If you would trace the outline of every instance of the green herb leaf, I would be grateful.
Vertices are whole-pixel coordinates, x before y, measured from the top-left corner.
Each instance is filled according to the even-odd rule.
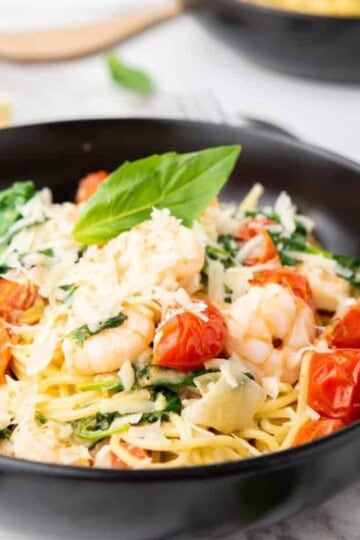
[[[6,234],[10,226],[22,216],[19,211],[19,207],[26,203],[29,199],[33,197],[35,193],[35,187],[32,181],[27,181],[23,182],[17,182],[7,189],[0,191],[0,237]]]
[[[339,276],[347,280],[354,286],[360,287],[360,260],[355,257],[334,254],[317,246],[312,244],[309,240],[305,229],[301,230],[298,226],[296,230],[289,238],[284,237],[281,233],[276,233],[268,232],[277,248],[282,264],[289,266],[295,266],[299,262],[295,253],[306,253],[312,255],[319,255],[325,258],[334,260],[337,264],[335,268],[335,273]]]
[[[38,249],[38,253],[47,257],[54,257],[54,250],[51,248],[45,248],[47,249],[39,250]]]
[[[123,324],[127,320],[127,316],[121,312],[117,316],[110,318],[103,322],[99,323],[98,327],[94,330],[90,330],[88,326],[84,325],[77,328],[70,332],[67,336],[75,342],[78,347],[83,347],[85,340],[92,336],[102,332],[107,329],[115,328]]]
[[[120,433],[126,431],[129,427],[128,423],[123,425],[111,428],[111,425],[114,419],[122,416],[116,412],[111,413],[99,413],[95,416],[83,419],[75,423],[74,434],[79,438],[89,442],[95,443],[116,433]]]
[[[85,383],[81,383],[76,385],[76,391],[87,391],[91,390],[100,391],[110,391],[117,392],[125,390],[120,380],[120,379],[115,379],[111,380],[101,380]]]
[[[168,420],[170,412],[181,413],[181,401],[179,395],[175,392],[171,390],[166,388],[162,388],[161,390],[157,389],[154,394],[155,400],[157,396],[160,393],[165,396],[167,402],[166,406],[163,410],[150,412],[148,413],[143,413],[142,417],[142,421],[146,421],[151,423],[160,420]]]
[[[40,411],[36,410],[35,413],[35,419],[42,425],[46,424],[48,420]]]
[[[11,268],[10,266],[4,263],[5,264],[0,264],[0,276],[3,275],[5,275]]]
[[[219,236],[218,241],[218,246],[210,245],[206,246],[206,254],[209,259],[218,260],[223,264],[225,268],[229,268],[235,265],[236,263],[235,259],[237,254],[238,254],[239,248],[233,236],[229,234]]]
[[[98,413],[94,416],[77,421],[74,426],[74,434],[79,438],[92,443],[95,443],[105,438],[109,437],[113,434],[125,431],[129,428],[128,424],[117,426],[112,426],[113,421],[118,418],[128,415],[123,415],[115,411],[108,413]],[[181,410],[181,400],[177,393],[164,388],[154,392],[154,400],[160,392],[164,395],[167,403],[165,409],[142,414],[141,421],[154,422],[158,420],[166,420],[171,412],[175,412],[179,413]],[[136,412],[128,414],[138,414]]]
[[[142,388],[151,386],[155,388],[171,388],[194,387],[194,379],[199,376],[213,371],[203,369],[190,372],[184,372],[167,368],[147,364],[140,368],[135,367],[136,379],[138,386]]]
[[[16,426],[14,424],[10,424],[5,428],[1,430],[0,431],[0,440],[9,439],[11,438],[12,433],[14,430]]]
[[[152,93],[154,88],[152,81],[148,75],[143,71],[126,65],[118,58],[114,52],[108,52],[106,55],[106,61],[113,80],[117,84],[127,89],[144,95],[148,95]]]
[[[58,300],[62,301],[61,302],[66,304],[71,303],[74,294],[78,287],[76,284],[72,283],[73,284],[66,284],[59,287],[60,289],[66,293],[65,295],[61,295],[61,298],[59,294],[59,296]]]
[[[73,235],[76,240],[85,244],[104,243],[149,218],[154,207],[159,209],[168,208],[175,217],[182,219],[185,225],[190,225],[218,194],[230,175],[240,151],[240,146],[224,146],[187,154],[178,154],[174,152],[144,158],[134,162],[126,162],[106,179],[87,203],[73,231]]]

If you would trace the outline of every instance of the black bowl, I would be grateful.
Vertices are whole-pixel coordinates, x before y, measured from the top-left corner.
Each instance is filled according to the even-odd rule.
[[[206,5],[215,16],[216,22],[203,11],[202,17],[213,32],[217,33],[255,61],[274,69],[296,75],[331,81],[348,82],[360,82],[360,18],[322,16],[257,6],[250,3],[237,0],[208,0]]]
[[[360,425],[353,425],[340,432],[304,447],[237,462],[195,468],[160,470],[97,470],[48,465],[0,457],[0,527],[28,535],[30,530],[37,539],[54,538],[147,540],[173,537],[180,532],[190,537],[194,531],[211,532],[216,535],[281,519],[306,506],[313,506],[360,478]],[[113,169],[124,160],[170,150],[187,151],[223,144],[242,143],[243,152],[236,169],[223,194],[224,199],[238,200],[255,181],[263,181],[268,191],[269,199],[283,189],[288,190],[303,210],[317,220],[323,243],[331,249],[351,254],[360,254],[360,221],[358,209],[360,170],[358,165],[280,134],[272,134],[267,131],[179,121],[127,120],[95,120],[56,123],[14,128],[0,132],[0,186],[16,180],[33,178],[39,186],[50,185],[59,201],[73,196],[77,180],[89,171],[101,168]]]

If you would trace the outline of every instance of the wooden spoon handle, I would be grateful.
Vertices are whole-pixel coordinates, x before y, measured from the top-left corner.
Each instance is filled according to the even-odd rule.
[[[175,17],[184,11],[187,3],[182,0],[172,0],[163,6],[153,9],[121,14],[100,22],[87,24],[82,26],[35,31],[0,33],[0,58],[14,61],[27,62],[63,60],[87,55],[98,51],[120,42],[158,23]]]

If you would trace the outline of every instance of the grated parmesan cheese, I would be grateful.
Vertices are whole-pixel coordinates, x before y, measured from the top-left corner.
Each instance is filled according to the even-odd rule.
[[[243,214],[244,212],[253,210],[257,208],[260,199],[264,192],[264,188],[260,183],[256,183],[250,190],[244,198],[239,207],[239,211]]]
[[[287,193],[282,192],[279,196],[275,202],[274,209],[279,216],[282,227],[283,226],[285,233],[289,236],[295,232],[296,226],[295,220],[296,214],[296,207],[292,203],[291,199]]]

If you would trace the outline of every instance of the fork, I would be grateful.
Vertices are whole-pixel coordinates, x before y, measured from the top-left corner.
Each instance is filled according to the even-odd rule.
[[[223,107],[212,91],[202,93],[193,92],[177,96],[177,104],[184,119],[234,126],[254,127],[264,131],[272,132],[278,135],[289,137],[293,139],[298,139],[295,135],[285,128],[266,119],[261,119],[255,116],[240,112],[234,115],[230,115]]]

